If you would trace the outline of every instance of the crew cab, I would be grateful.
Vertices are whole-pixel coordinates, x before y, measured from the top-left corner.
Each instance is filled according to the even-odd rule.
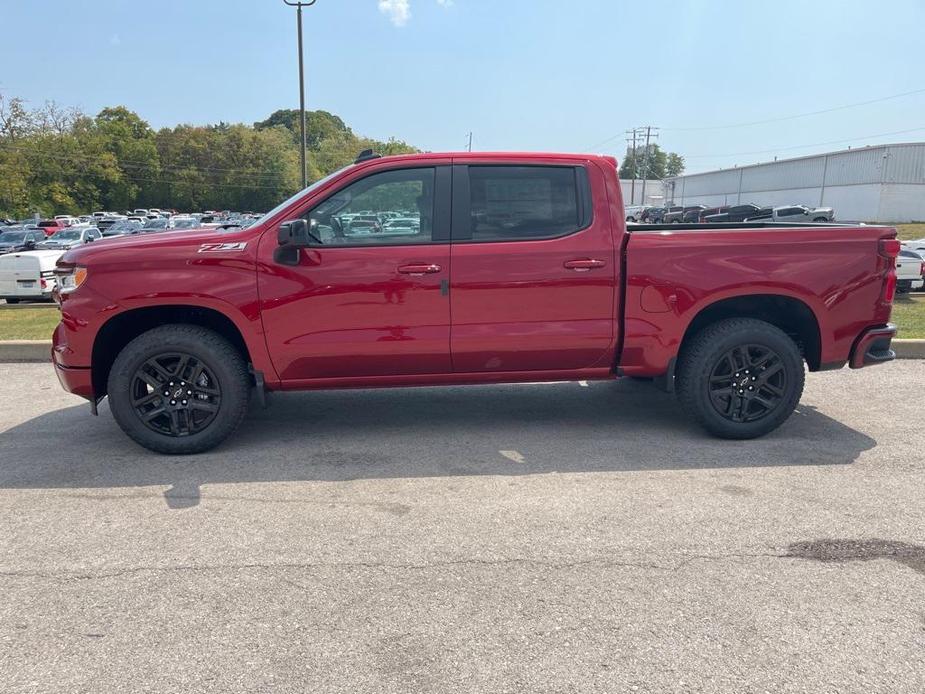
[[[777,224],[626,225],[615,158],[589,155],[487,153],[413,154],[381,158],[367,150],[353,163],[296,194],[245,229],[117,238],[69,250],[57,264],[61,321],[53,333],[53,365],[64,388],[96,404],[107,394],[114,419],[131,438],[152,450],[174,454],[201,452],[219,444],[240,425],[252,394],[261,403],[266,391],[647,377],[678,396],[682,407],[709,432],[722,438],[745,439],[769,433],[787,420],[801,397],[805,372],[881,364],[895,357],[889,346],[896,330],[890,322],[899,246],[893,227]],[[361,211],[365,215],[397,212],[418,222],[393,233],[342,221]]]
[[[766,210],[764,217],[771,221],[794,222],[810,221],[815,222],[830,222],[834,221],[834,209],[830,207],[821,207],[811,208],[804,205],[777,206],[767,212]]]

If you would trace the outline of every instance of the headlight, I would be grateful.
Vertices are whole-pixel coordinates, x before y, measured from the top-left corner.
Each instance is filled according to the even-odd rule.
[[[58,292],[65,294],[75,291],[86,279],[88,274],[86,267],[77,266],[64,270],[59,270],[56,272],[57,278]]]

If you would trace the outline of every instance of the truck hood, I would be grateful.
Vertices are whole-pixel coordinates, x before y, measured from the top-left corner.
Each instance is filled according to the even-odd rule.
[[[198,230],[166,231],[144,234],[138,234],[106,238],[77,246],[67,251],[61,259],[61,263],[86,265],[92,263],[94,259],[114,251],[123,251],[127,249],[147,256],[166,249],[189,248],[198,250],[203,244],[241,241],[254,236],[250,234],[243,240],[240,233],[224,233],[211,229],[196,229]]]

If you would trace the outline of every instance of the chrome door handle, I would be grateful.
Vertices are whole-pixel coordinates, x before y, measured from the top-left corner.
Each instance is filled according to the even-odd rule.
[[[442,269],[440,265],[434,264],[410,264],[401,266],[398,268],[398,272],[402,274],[406,274],[418,276],[422,276],[426,274],[431,274],[440,272]]]
[[[565,268],[574,270],[580,272],[585,272],[594,269],[604,267],[607,262],[597,259],[576,259],[563,262]]]

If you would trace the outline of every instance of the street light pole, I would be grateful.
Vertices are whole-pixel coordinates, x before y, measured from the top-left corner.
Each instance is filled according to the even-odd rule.
[[[301,183],[303,189],[307,187],[307,178],[306,155],[307,146],[306,131],[306,121],[304,87],[303,43],[302,36],[302,6],[308,7],[314,5],[317,0],[305,0],[299,1],[283,0],[286,5],[297,7],[297,29],[300,103],[300,157]]]

